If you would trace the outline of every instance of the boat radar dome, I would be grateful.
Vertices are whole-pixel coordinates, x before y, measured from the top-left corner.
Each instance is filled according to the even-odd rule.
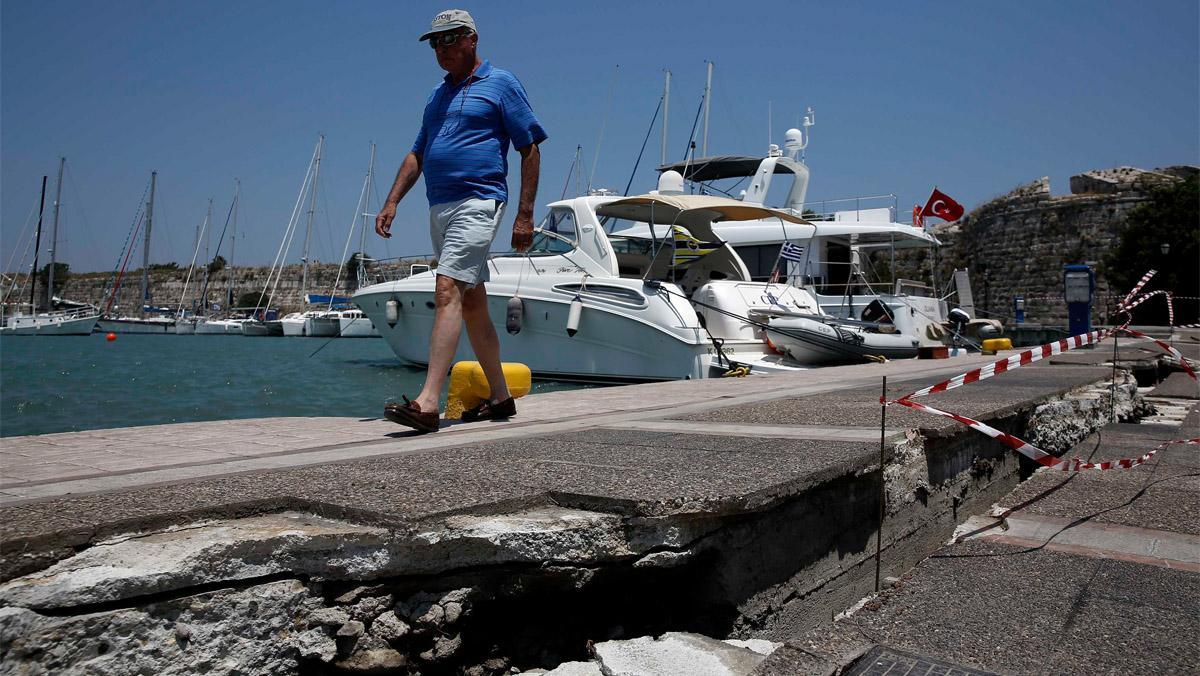
[[[784,145],[790,158],[795,159],[800,151],[804,149],[806,145],[803,140],[803,131],[792,127],[785,132],[785,140]]]
[[[679,172],[672,170],[662,172],[658,182],[658,193],[665,195],[680,195],[684,193],[684,180],[682,176]]]

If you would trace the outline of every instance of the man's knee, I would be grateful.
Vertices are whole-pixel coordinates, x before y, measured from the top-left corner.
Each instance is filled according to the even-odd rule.
[[[440,275],[436,278],[435,295],[435,302],[438,309],[461,305],[463,301],[465,283],[447,276]]]

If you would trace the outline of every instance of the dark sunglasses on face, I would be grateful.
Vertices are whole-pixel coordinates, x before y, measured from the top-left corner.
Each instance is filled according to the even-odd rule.
[[[449,46],[454,44],[461,38],[468,37],[474,33],[469,32],[464,32],[441,35],[437,35],[430,37],[429,42],[431,48],[435,49],[440,46]]]

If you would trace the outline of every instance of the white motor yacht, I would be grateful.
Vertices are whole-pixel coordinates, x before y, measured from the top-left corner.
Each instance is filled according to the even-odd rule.
[[[705,196],[650,194],[636,197],[590,196],[555,202],[536,232],[530,252],[496,255],[489,260],[491,279],[487,284],[489,310],[498,326],[504,360],[526,363],[537,376],[573,380],[627,382],[709,377],[741,363],[758,373],[803,368],[771,352],[756,326],[741,320],[752,311],[774,307],[793,312],[817,312],[816,304],[799,288],[750,280],[749,272],[730,246],[720,243],[685,265],[671,242],[672,225],[692,240],[713,242],[712,222],[730,219],[774,218],[800,225],[806,222],[796,215],[728,199]],[[351,299],[373,322],[395,353],[405,362],[425,364],[434,314],[434,273],[428,272],[363,288]],[[605,218],[655,223],[656,238],[620,238],[615,248],[600,221]],[[721,303],[698,313],[688,298],[693,295]],[[461,340],[458,359],[471,359],[468,340]],[[509,313],[510,305],[520,305],[520,312]]]

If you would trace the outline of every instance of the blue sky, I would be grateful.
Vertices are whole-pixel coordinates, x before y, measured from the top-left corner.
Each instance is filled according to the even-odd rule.
[[[669,153],[681,160],[704,82],[704,60],[716,63],[709,140],[710,154],[762,154],[767,142],[767,109],[772,107],[775,143],[810,105],[818,118],[807,154],[811,199],[896,193],[903,211],[924,200],[935,184],[970,208],[1021,184],[1049,174],[1055,193],[1066,193],[1068,176],[1092,168],[1200,164],[1200,20],[1196,1],[1130,3],[1062,2],[953,3],[511,2],[465,5],[480,25],[480,55],[520,76],[547,131],[539,206],[559,197],[578,144],[590,170],[602,124],[605,128],[593,184],[623,189],[662,91],[663,69],[673,71]],[[327,136],[313,258],[338,261],[373,141],[379,145],[378,187],[385,192],[415,135],[425,97],[441,76],[429,47],[415,40],[442,5],[424,2],[202,1],[192,2],[5,0],[0,12],[0,265],[8,265],[44,173],[54,177],[59,154],[68,157],[59,256],[78,271],[112,270],[153,168],[160,173],[152,262],[186,262],[209,196],[223,215],[238,177],[244,192],[235,264],[271,263],[319,132]],[[369,236],[367,250],[380,258],[429,251],[423,182],[401,203],[392,241]],[[633,191],[652,188],[661,139],[654,130]],[[513,209],[500,236],[506,243]],[[300,259],[298,242],[288,260]]]

